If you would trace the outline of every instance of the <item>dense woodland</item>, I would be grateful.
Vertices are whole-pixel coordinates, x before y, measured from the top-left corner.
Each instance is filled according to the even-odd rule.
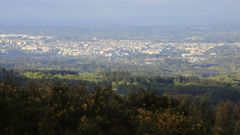
[[[225,77],[213,78],[184,77],[180,76],[168,77],[147,77],[130,75],[127,71],[115,72],[101,72],[93,74],[79,74],[72,71],[17,71],[9,69],[0,69],[0,135],[20,135],[18,134],[30,135],[93,135],[97,134],[102,135],[135,135],[233,135],[240,135],[240,89],[239,81],[237,76],[232,80]]]

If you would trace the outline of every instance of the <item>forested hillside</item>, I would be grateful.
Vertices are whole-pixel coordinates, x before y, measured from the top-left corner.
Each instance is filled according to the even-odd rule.
[[[130,135],[134,134],[145,135],[225,135],[240,135],[240,106],[239,102],[240,98],[239,83],[214,78],[205,79],[190,77],[154,77],[154,78],[135,76],[131,76],[126,72],[113,72],[93,74],[76,75],[75,79],[70,79],[69,74],[75,75],[74,73],[65,71],[61,72],[52,71],[46,72],[42,72],[45,76],[28,78],[25,73],[8,69],[1,69],[0,74],[0,134],[16,135],[20,134],[31,135],[44,135],[48,134],[55,135],[77,135],[81,134],[85,135],[89,134],[110,135]],[[58,76],[52,77],[57,74]]]

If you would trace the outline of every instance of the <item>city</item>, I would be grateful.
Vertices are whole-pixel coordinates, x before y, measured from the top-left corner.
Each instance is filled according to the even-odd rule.
[[[69,40],[54,38],[50,36],[36,36],[24,34],[0,34],[0,52],[3,54],[18,52],[22,52],[28,54],[36,54],[43,55],[47,54],[59,56],[71,56],[76,57],[85,56],[102,57],[110,59],[114,59],[125,58],[129,59],[139,56],[144,56],[144,58],[138,61],[134,61],[135,64],[139,64],[140,61],[142,65],[143,64],[149,64],[160,61],[167,58],[175,59],[179,59],[191,63],[197,63],[206,60],[210,58],[215,58],[222,55],[226,51],[232,54],[236,53],[240,51],[240,42],[232,43],[210,43],[172,42],[156,42],[148,40],[125,40],[103,39],[98,39],[94,37],[90,40],[83,41],[73,40]]]

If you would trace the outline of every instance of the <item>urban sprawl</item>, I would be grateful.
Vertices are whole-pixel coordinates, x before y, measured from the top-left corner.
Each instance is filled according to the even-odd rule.
[[[218,57],[218,55],[223,54],[230,51],[232,54],[240,52],[240,42],[232,43],[208,43],[200,42],[202,43],[186,42],[159,42],[147,40],[125,40],[103,39],[98,39],[94,37],[90,40],[79,41],[77,40],[70,40],[55,38],[48,36],[36,36],[25,34],[0,34],[0,54],[5,54],[17,52],[22,52],[28,54],[34,54],[43,55],[47,54],[63,56],[72,56],[76,57],[83,56],[87,56],[102,57],[110,59],[119,58],[131,58],[139,56],[144,56],[141,61],[145,64],[149,64],[160,61],[164,59],[180,59],[191,63],[195,63],[203,61],[212,57]],[[136,65],[139,61],[135,61]]]

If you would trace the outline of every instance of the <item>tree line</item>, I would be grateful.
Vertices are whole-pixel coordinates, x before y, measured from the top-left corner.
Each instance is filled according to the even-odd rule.
[[[13,135],[19,134],[30,135],[34,134],[39,135],[80,135],[78,134],[89,135],[95,134],[104,135],[132,134],[141,135],[232,135],[240,135],[240,109],[239,98],[237,97],[238,91],[224,90],[219,90],[219,93],[215,92],[195,95],[182,93],[175,94],[167,93],[159,93],[151,89],[138,89],[126,95],[122,95],[111,89],[111,86],[106,86],[105,83],[98,84],[94,84],[84,81],[53,79],[26,79],[14,71],[5,69],[1,71],[0,80],[0,134]],[[213,97],[218,97],[219,95],[228,97],[212,103]]]

